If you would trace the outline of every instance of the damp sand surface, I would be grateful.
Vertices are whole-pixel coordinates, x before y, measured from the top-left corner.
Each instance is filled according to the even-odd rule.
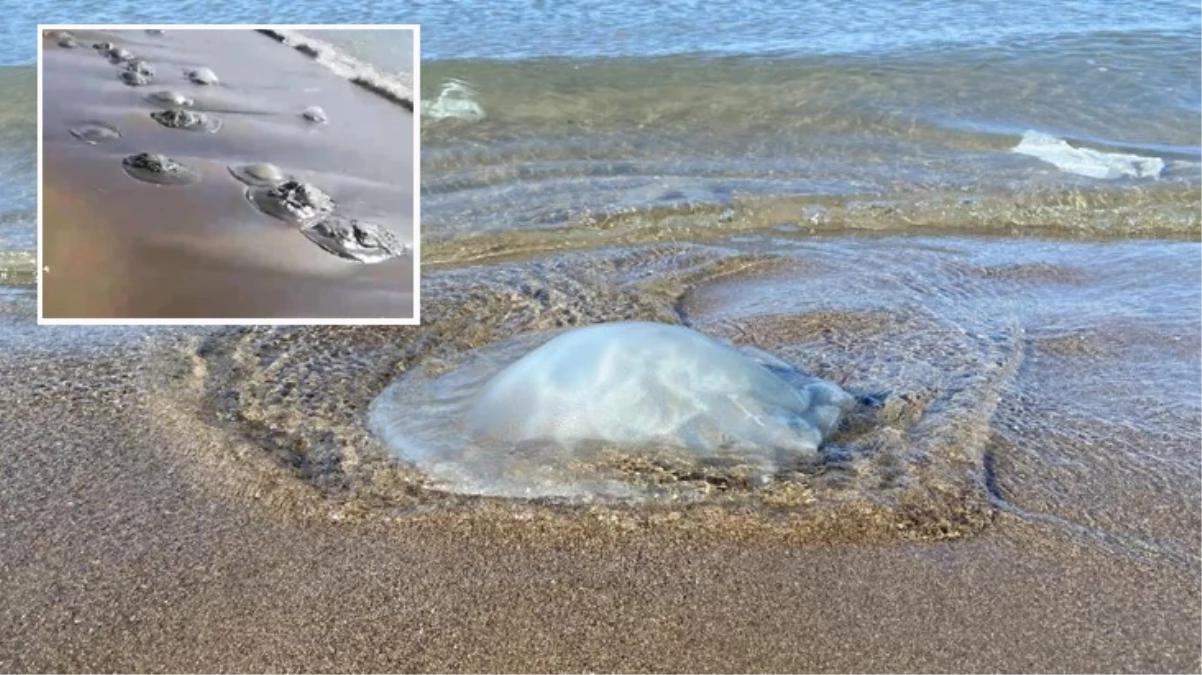
[[[255,328],[157,331],[34,327],[30,293],[0,296],[9,348],[0,360],[0,424],[21,452],[5,453],[0,577],[8,600],[0,611],[0,669],[23,671],[58,670],[689,671],[1050,671],[1192,672],[1199,665],[1198,250],[1196,242],[1090,242],[894,237],[876,238],[759,236],[702,245],[671,243],[579,252],[429,271],[430,316],[415,328]],[[882,383],[924,405],[896,408],[899,420],[877,420],[877,432],[912,435],[902,452],[848,448],[851,459],[810,485],[813,499],[714,494],[690,505],[572,504],[458,497],[425,487],[363,434],[366,406],[397,374],[521,334],[621,318],[674,322],[766,350],[851,388]],[[961,495],[981,519],[947,520],[955,513],[897,507],[938,503],[939,493]],[[896,527],[944,519],[952,529]]]
[[[44,213],[45,317],[50,318],[408,318],[414,316],[412,255],[370,265],[352,263],[320,249],[301,233],[256,209],[245,196],[246,186],[229,173],[231,167],[266,162],[333,195],[342,215],[377,223],[410,247],[414,242],[412,178],[415,168],[411,113],[343,79],[302,54],[252,31],[178,31],[153,36],[140,31],[78,33],[88,48],[63,49],[47,38],[44,48]],[[137,180],[122,171],[122,158],[144,152],[160,153],[196,172],[200,180],[184,185],[159,185]],[[121,70],[89,46],[111,40],[154,66],[155,74],[145,86],[128,86],[117,77]],[[171,107],[151,99],[157,91],[173,91],[193,100],[185,109],[203,115],[208,124],[182,130],[160,124],[150,114]],[[70,130],[99,123],[118,130],[121,136],[87,144]],[[216,85],[193,84],[185,73],[204,67],[219,75]],[[301,114],[319,103],[330,120],[316,126]]]

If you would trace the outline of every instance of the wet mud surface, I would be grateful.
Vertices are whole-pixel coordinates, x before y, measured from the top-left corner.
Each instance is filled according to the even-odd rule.
[[[363,92],[347,79],[251,31],[172,31],[156,36],[141,31],[80,30],[73,36],[94,49],[66,50],[53,43],[68,34],[46,33],[44,90],[47,205],[45,258],[48,318],[230,318],[409,320],[415,315],[414,239],[413,138],[395,132],[413,121],[411,113],[384,99]],[[173,187],[170,191],[147,192],[136,183]],[[88,250],[79,244],[85,238],[98,244]],[[94,282],[99,269],[105,270],[105,283]],[[101,194],[121,194],[120,199],[100,199]]]

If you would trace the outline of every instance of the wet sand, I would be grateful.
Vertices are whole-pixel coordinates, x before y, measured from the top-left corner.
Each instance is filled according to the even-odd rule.
[[[0,609],[0,669],[8,671],[674,671],[678,672],[803,671],[1197,671],[1198,594],[1197,578],[1175,567],[1114,557],[1005,516],[987,533],[965,542],[876,546],[785,546],[652,530],[546,539],[536,531],[449,528],[438,522],[383,527],[287,522],[197,479],[193,454],[211,451],[194,438],[147,433],[146,417],[155,411],[135,396],[85,394],[55,401],[31,387],[14,387],[10,361],[0,421],[16,452],[5,453],[0,576],[6,601]],[[94,381],[106,372],[119,381],[126,368],[73,359],[68,363],[36,363],[37,369]]]
[[[1010,504],[973,535],[949,541],[855,540],[812,533],[801,541],[683,523],[572,517],[522,520],[514,510],[456,511],[433,502],[400,517],[364,518],[330,505],[347,498],[339,486],[298,479],[299,468],[278,463],[249,436],[233,437],[202,412],[164,395],[205,380],[214,360],[180,358],[188,351],[92,329],[34,328],[28,302],[8,298],[4,324],[11,348],[0,360],[0,425],[15,451],[2,454],[0,578],[0,670],[433,671],[741,671],[1196,672],[1199,668],[1198,481],[1160,464],[1148,472],[1135,471],[1147,457],[1187,459],[1198,430],[1167,427],[1160,441],[1126,419],[1146,382],[1118,366],[1135,351],[1184,369],[1196,356],[1196,337],[1173,342],[1177,323],[1141,335],[1112,328],[1068,339],[1039,335],[996,420],[992,488]],[[256,415],[297,375],[287,361],[293,354],[323,385],[274,402],[298,428],[360,413],[338,369],[375,379],[379,345],[415,340],[461,346],[494,340],[455,326],[459,313],[504,332],[563,315],[562,298],[530,310],[499,281],[508,273],[499,268],[481,275],[496,286],[494,300],[466,274],[437,271],[430,286],[440,308],[421,329],[249,331],[261,338],[235,349],[268,392]],[[1071,286],[1105,300],[1105,274],[1081,267],[982,263],[975,267],[951,255],[951,279],[978,273],[1023,285],[1038,298],[1036,313],[1061,314],[1049,298]],[[714,331],[730,313],[757,311],[746,303],[720,302],[724,292],[747,298],[750,280],[735,278],[690,295],[686,307]],[[1034,386],[1036,377],[1073,378],[1073,390],[1105,407],[1107,424],[1073,421],[1082,410],[1055,404],[1057,388]],[[1096,456],[1126,451],[1120,439],[1079,436],[1115,428],[1129,428],[1144,459],[1090,464]],[[1094,526],[1087,534],[1023,515],[1023,508]],[[1164,422],[1193,419],[1189,397],[1181,410],[1155,410]],[[599,283],[588,310],[616,313]],[[524,275],[564,288],[555,271],[530,267]],[[1088,393],[1112,378],[1128,395]],[[922,249],[894,244],[887,253],[900,260]],[[229,389],[250,412],[253,389]],[[368,494],[357,506],[388,512]],[[1172,380],[1169,393],[1186,392],[1188,382]],[[821,290],[823,277],[801,282]]]
[[[229,174],[229,165],[267,161],[331,194],[341,214],[377,223],[411,247],[414,243],[412,178],[415,168],[411,112],[336,75],[303,54],[252,31],[179,31],[153,36],[140,31],[78,33],[82,46],[68,50],[44,39],[43,103],[44,249],[46,318],[340,318],[397,319],[414,317],[412,254],[369,266],[343,260],[319,248],[289,224],[257,211],[245,197],[246,186]],[[138,181],[122,172],[121,158],[141,152],[159,152],[200,173],[199,184],[163,187]],[[148,114],[163,107],[144,98],[161,90],[173,90],[195,99],[193,109],[221,120],[216,133],[165,128]],[[150,85],[130,87],[117,78],[121,70],[89,45],[108,38],[149,62],[157,71]],[[116,126],[122,136],[91,146],[70,135],[69,129],[89,120]],[[210,67],[221,81],[216,87],[193,84],[184,76],[185,69]],[[300,114],[314,104],[323,108],[330,121],[315,125]]]

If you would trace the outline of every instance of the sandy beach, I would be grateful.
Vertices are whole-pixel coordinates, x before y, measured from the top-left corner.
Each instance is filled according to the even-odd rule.
[[[245,196],[246,186],[229,173],[231,167],[266,161],[332,195],[342,213],[381,225],[411,248],[416,234],[413,218],[413,116],[401,106],[338,76],[306,55],[252,31],[172,31],[164,34],[83,32],[76,48],[64,48],[44,39],[43,94],[44,264],[46,273],[44,316],[48,318],[297,318],[413,318],[413,255],[368,265],[349,262],[326,252],[287,224],[256,210]],[[197,171],[201,180],[193,185],[163,186],[134,180],[122,170],[122,158],[141,152],[159,152]],[[194,99],[191,109],[221,122],[215,133],[166,128],[149,115],[166,107],[146,97],[166,89]],[[117,77],[123,71],[90,46],[110,39],[150,63],[157,73],[148,85],[129,86]],[[87,122],[101,122],[119,130],[121,137],[92,145],[69,132]],[[218,74],[220,83],[212,86],[193,84],[183,73],[204,66]],[[306,121],[301,112],[316,104],[328,115],[325,124]]]
[[[1012,428],[1085,449],[1076,438],[1101,432],[1028,395],[996,413],[990,457],[991,489],[1004,497],[987,524],[963,536],[881,531],[876,515],[844,515],[862,536],[844,530],[773,525],[759,506],[642,512],[443,498],[414,489],[378,462],[381,450],[362,434],[364,406],[408,348],[496,339],[464,333],[465,320],[499,327],[501,315],[529,329],[565,315],[562,305],[541,316],[500,289],[493,309],[468,299],[489,294],[453,270],[433,274],[432,293],[444,308],[419,329],[260,329],[165,333],[33,327],[28,298],[8,298],[4,330],[14,346],[0,363],[0,425],[16,451],[4,454],[2,578],[8,600],[0,612],[0,669],[19,671],[698,671],[1021,671],[1189,672],[1199,665],[1198,510],[1184,476],[1134,474],[1120,456],[1127,441],[1115,437],[1089,449],[1098,471],[1050,465],[1008,440]],[[1027,362],[1099,353],[1093,338],[1084,345],[1038,340]],[[715,315],[716,299],[742,279],[688,296],[696,321]],[[341,469],[329,473],[313,444],[331,430],[339,440]],[[1042,366],[1019,376],[1019,389],[1055,394],[1031,380],[1057,373]],[[1165,461],[1189,447],[1161,440]],[[1168,348],[1188,363],[1189,345]]]
[[[283,521],[196,481],[193,440],[145,433],[145,406],[112,393],[53,404],[19,405],[7,400],[1,413],[8,438],[20,438],[22,451],[5,455],[5,549],[0,558],[7,600],[0,612],[0,667],[9,671],[568,671],[785,672],[808,671],[1068,671],[1185,672],[1197,669],[1197,575],[1173,566],[1124,560],[1005,517],[987,534],[966,542],[880,546],[787,546],[649,531],[546,540],[534,532],[447,527],[445,522],[369,527]],[[62,374],[95,377],[96,364],[80,363]]]

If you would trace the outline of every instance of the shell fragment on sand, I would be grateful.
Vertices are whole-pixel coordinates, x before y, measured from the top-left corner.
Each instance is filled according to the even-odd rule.
[[[166,156],[155,153],[140,153],[126,157],[122,161],[123,168],[128,175],[141,181],[159,185],[184,185],[199,182],[199,174],[186,166]]]
[[[306,237],[328,252],[345,259],[366,264],[376,263],[409,254],[409,247],[399,241],[393,233],[378,225],[364,221],[332,215],[304,225],[301,230]]]

